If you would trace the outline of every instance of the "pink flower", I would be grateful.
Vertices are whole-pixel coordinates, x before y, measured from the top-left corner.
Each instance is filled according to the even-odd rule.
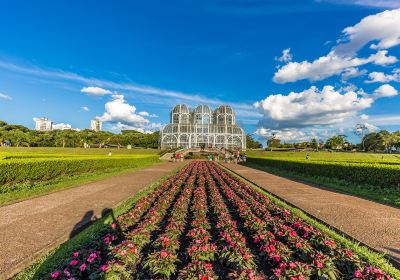
[[[58,271],[54,271],[51,275],[51,278],[54,279],[58,278],[59,274],[59,272]]]
[[[127,251],[126,250],[122,250],[120,253],[121,256],[123,256],[127,254]]]
[[[68,277],[70,277],[70,272],[66,269],[63,271],[65,276]]]
[[[363,276],[362,272],[360,270],[356,270],[354,274],[355,277],[358,278],[362,278]]]
[[[87,265],[86,264],[82,264],[80,267],[80,271],[84,271],[86,269]]]
[[[78,260],[75,259],[71,261],[70,264],[70,265],[74,266],[78,264],[79,263]]]
[[[108,270],[109,268],[109,266],[107,265],[102,265],[100,268],[101,272],[102,270],[103,272]]]
[[[116,229],[117,226],[116,223],[112,223],[111,225],[112,229]]]
[[[78,257],[79,256],[79,252],[74,252],[73,255],[74,257]]]
[[[275,276],[280,277],[282,272],[282,270],[278,268],[274,269],[274,272]]]
[[[164,251],[161,251],[160,255],[162,258],[166,258],[168,255],[168,253]]]

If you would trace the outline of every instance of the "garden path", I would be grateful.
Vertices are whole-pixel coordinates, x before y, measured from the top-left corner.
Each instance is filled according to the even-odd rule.
[[[89,224],[93,219],[100,218],[104,210],[112,208],[135,194],[142,189],[166,175],[178,167],[181,163],[166,162],[142,169],[79,186],[6,206],[0,207],[0,279],[6,279],[17,273],[35,260],[44,255],[52,249],[67,240],[82,227]]]
[[[229,169],[243,177],[249,181],[296,207],[301,209],[310,215],[316,218],[372,248],[378,251],[386,253],[396,266],[400,266],[400,209],[388,206],[350,195],[340,193],[320,187],[298,182],[262,171],[245,166],[236,164],[223,164]]]

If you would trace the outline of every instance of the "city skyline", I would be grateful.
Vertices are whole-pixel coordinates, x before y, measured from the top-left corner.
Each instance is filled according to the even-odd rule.
[[[360,140],[353,132],[356,124],[364,124],[372,131],[380,129],[400,130],[400,98],[398,94],[400,78],[399,56],[400,32],[397,27],[400,23],[400,6],[392,1],[288,1],[280,1],[173,1],[168,4],[158,1],[116,4],[101,2],[45,1],[41,7],[18,1],[0,4],[0,64],[0,119],[34,128],[33,118],[48,116],[57,124],[80,129],[87,128],[89,121],[98,117],[104,124],[103,129],[117,132],[123,129],[134,129],[145,132],[157,131],[168,122],[170,108],[176,104],[185,103],[189,105],[206,104],[214,108],[220,104],[230,105],[237,113],[237,122],[250,134],[262,139],[277,134],[284,141],[303,141],[314,137],[325,139],[334,134],[347,134],[354,143]],[[19,8],[22,4],[31,13],[22,13]]]

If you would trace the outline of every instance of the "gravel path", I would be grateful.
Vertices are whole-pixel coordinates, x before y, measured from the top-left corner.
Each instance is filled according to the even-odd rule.
[[[262,188],[330,225],[372,248],[385,253],[398,265],[400,264],[400,209],[388,206],[353,196],[335,192],[298,182],[245,166],[234,164],[225,164],[223,165]]]
[[[0,208],[0,279],[6,279],[18,272],[38,258],[48,252],[57,245],[69,239],[72,232],[96,218],[100,218],[103,210],[111,208],[130,197],[153,182],[158,180],[179,166],[179,163],[167,162],[98,181],[58,192],[6,206]]]

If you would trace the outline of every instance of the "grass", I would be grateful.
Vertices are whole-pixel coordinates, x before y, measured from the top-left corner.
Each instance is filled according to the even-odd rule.
[[[160,151],[156,149],[147,149],[141,148],[137,149],[133,148],[134,149],[119,148],[121,149],[113,148],[87,148],[89,149],[81,148],[75,148],[41,147],[0,147],[0,158],[3,153],[11,154],[17,154],[15,153],[22,154],[26,153],[43,154],[68,154],[79,155],[77,154],[86,155],[107,155],[110,151],[114,154],[124,155],[125,154],[156,154]]]
[[[139,169],[152,165],[148,164],[137,168],[130,168],[122,167],[99,171],[88,174],[88,173],[78,175],[61,177],[43,182],[28,182],[6,186],[2,186],[0,194],[0,206],[2,206],[24,200],[44,195],[88,183],[93,182],[110,177],[130,172]]]
[[[396,188],[380,188],[375,186],[367,185],[354,184],[347,182],[343,180],[333,178],[309,176],[305,175],[301,175],[297,173],[279,169],[267,166],[263,166],[251,163],[246,163],[246,167],[247,166],[251,167],[277,175],[298,181],[309,183],[322,187],[333,190],[363,198],[374,201],[380,203],[385,204],[396,207],[400,207],[400,191]]]
[[[387,162],[400,163],[400,154],[392,154],[372,153],[350,152],[334,152],[320,151],[316,152],[310,151],[290,152],[276,151],[254,150],[250,150],[245,153],[251,157],[279,158],[301,159],[302,161],[308,153],[311,161],[339,161],[362,162]]]
[[[365,246],[359,244],[358,242],[351,240],[342,234],[338,232],[334,229],[310,216],[304,212],[300,209],[290,205],[285,202],[269,192],[253,183],[247,180],[238,174],[228,169],[221,165],[221,167],[228,171],[255,188],[259,192],[267,196],[271,201],[279,206],[284,208],[290,211],[295,215],[313,226],[329,236],[336,241],[341,244],[345,247],[350,249],[364,259],[370,264],[374,266],[378,267],[389,274],[396,279],[400,279],[400,271],[394,267],[390,263],[384,256],[384,254],[376,252]]]
[[[135,195],[113,208],[113,212],[98,220],[71,239],[60,245],[44,256],[39,259],[33,264],[12,278],[12,279],[17,280],[45,279],[60,262],[60,260],[65,260],[74,252],[87,244],[99,236],[100,232],[110,226],[115,220],[115,218],[131,209],[138,200],[156,189],[160,184],[179,170],[180,168],[178,168],[151,185],[143,189]]]

